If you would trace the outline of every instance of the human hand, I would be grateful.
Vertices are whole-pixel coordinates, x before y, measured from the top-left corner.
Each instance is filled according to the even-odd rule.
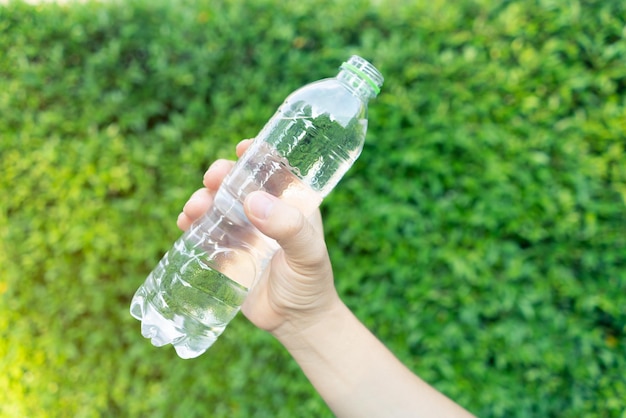
[[[434,416],[465,417],[471,415],[420,379],[401,363],[353,314],[340,300],[334,287],[332,270],[323,236],[321,218],[318,211],[308,220],[297,209],[264,192],[252,192],[245,199],[244,210],[251,223],[267,236],[276,240],[281,247],[260,279],[251,289],[242,307],[242,311],[255,325],[272,333],[289,351],[336,416]],[[231,161],[219,160],[214,162],[204,176],[204,187],[193,194],[178,217],[178,226],[185,230],[211,207],[216,192],[225,177],[235,164]],[[239,158],[252,141],[245,140],[236,147]]]
[[[249,194],[244,203],[244,210],[251,223],[267,236],[276,240],[281,248],[274,256],[268,269],[251,289],[242,307],[242,311],[247,318],[260,328],[271,332],[275,335],[283,335],[297,332],[324,320],[340,302],[333,283],[333,274],[324,239],[321,217],[318,210],[309,218],[277,198],[265,192],[254,192]],[[183,230],[187,230],[191,224],[211,207],[215,195],[224,178],[236,163],[228,160],[216,160],[205,173],[203,181],[205,187],[198,190],[190,197],[178,218],[177,225]],[[241,157],[253,140],[244,140],[236,146],[237,157]]]

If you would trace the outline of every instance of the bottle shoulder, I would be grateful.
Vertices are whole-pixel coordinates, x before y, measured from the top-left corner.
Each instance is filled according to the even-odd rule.
[[[312,117],[317,117],[324,114],[328,114],[331,119],[336,121],[345,126],[355,119],[365,119],[367,116],[367,103],[353,93],[341,82],[335,78],[328,78],[311,83],[300,88],[288,96],[279,110],[285,115],[297,114],[302,115],[303,112]]]
[[[353,93],[346,84],[340,81],[336,78],[325,78],[305,85],[294,91],[289,97],[309,98],[311,100],[319,100],[329,96],[338,98],[340,97],[346,100],[362,101],[363,100]]]

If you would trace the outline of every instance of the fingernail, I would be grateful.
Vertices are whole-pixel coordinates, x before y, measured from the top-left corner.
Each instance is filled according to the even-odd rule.
[[[251,212],[254,216],[260,219],[267,219],[271,211],[274,206],[276,198],[266,193],[260,192],[254,192],[249,195],[248,201],[248,205]]]

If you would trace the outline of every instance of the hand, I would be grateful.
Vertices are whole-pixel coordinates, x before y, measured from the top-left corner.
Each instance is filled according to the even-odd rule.
[[[242,311],[246,317],[258,327],[276,334],[296,332],[324,320],[329,313],[341,303],[334,287],[332,269],[324,240],[322,222],[319,210],[307,219],[299,211],[273,196],[264,192],[253,192],[244,201],[244,211],[253,225],[266,235],[276,240],[281,248],[274,256],[268,269],[258,282],[252,288],[242,307]],[[203,181],[205,187],[196,191],[187,202],[178,218],[177,225],[183,230],[187,230],[191,224],[211,207],[215,195],[224,178],[236,163],[228,160],[216,160],[205,173]],[[240,158],[253,140],[243,140],[235,149]]]
[[[271,332],[288,350],[337,417],[369,416],[424,416],[467,417],[471,415],[424,382],[403,365],[352,313],[340,300],[334,287],[332,270],[324,241],[319,211],[310,219],[306,219],[299,211],[280,200],[263,192],[253,192],[248,195],[244,203],[244,210],[249,219],[261,232],[277,241],[281,248],[274,256],[267,271],[252,288],[242,307],[243,313],[257,326]],[[179,228],[185,230],[211,206],[216,192],[226,175],[234,165],[233,161],[219,160],[214,162],[204,176],[204,188],[194,193],[187,203],[178,219]],[[249,139],[236,146],[239,158],[250,144]]]

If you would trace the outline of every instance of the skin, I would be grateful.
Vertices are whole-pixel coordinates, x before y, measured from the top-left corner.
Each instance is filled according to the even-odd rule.
[[[242,307],[242,312],[253,324],[275,336],[290,353],[333,412],[339,417],[468,417],[472,415],[426,383],[402,364],[353,314],[341,300],[335,288],[332,268],[324,240],[322,220],[318,211],[308,218],[275,197],[263,192],[254,192],[249,194],[244,203],[245,215],[261,232],[277,241],[281,248],[273,258],[270,267],[251,290]],[[203,187],[191,195],[176,223],[183,230],[188,229],[193,222],[211,207],[216,192],[225,177],[235,164],[231,160],[216,160],[204,174]],[[253,140],[245,140],[237,145],[236,151],[239,158],[245,151]]]

